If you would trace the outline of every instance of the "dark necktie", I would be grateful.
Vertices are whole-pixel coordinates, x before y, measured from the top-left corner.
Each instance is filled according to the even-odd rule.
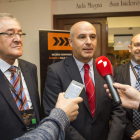
[[[138,112],[134,109],[133,110],[133,125],[138,129],[140,129],[140,113]],[[137,80],[135,88],[140,92],[140,84],[138,82]],[[137,74],[140,79],[140,66],[138,65],[136,65],[135,68],[138,69],[138,73]]]
[[[95,109],[95,88],[93,83],[89,75],[89,65],[88,64],[84,64],[84,71],[85,69],[84,77],[86,92],[86,93],[89,105],[91,111],[92,117],[94,117]]]
[[[12,86],[13,86],[16,91],[16,92],[14,95],[13,91],[12,94],[14,99],[18,107],[19,111],[22,111],[24,107],[25,110],[29,109],[29,108],[26,96],[23,88],[22,87],[22,92],[21,94],[20,87],[20,80],[19,76],[16,71],[15,67],[11,66],[9,69],[9,70],[11,73],[11,77],[10,82]],[[23,106],[20,100],[21,99],[23,103]],[[17,96],[15,95],[16,94],[17,94]]]

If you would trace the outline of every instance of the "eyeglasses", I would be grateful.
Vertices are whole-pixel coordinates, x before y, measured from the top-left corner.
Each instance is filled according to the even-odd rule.
[[[13,33],[3,32],[1,33],[0,34],[1,35],[3,35],[7,38],[12,38],[16,35],[18,35],[21,39],[21,37],[26,35],[26,33]]]

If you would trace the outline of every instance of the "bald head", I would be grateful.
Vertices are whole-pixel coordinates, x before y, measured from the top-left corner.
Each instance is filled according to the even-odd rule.
[[[86,21],[80,21],[82,22],[78,22],[73,25],[70,30],[70,34],[69,43],[73,50],[73,54],[76,59],[84,63],[86,63],[90,61],[93,57],[94,53],[96,49],[97,43],[96,31],[93,25],[90,23]]]
[[[133,36],[131,40],[130,45],[132,45],[132,44],[136,38],[139,38],[140,40],[140,34],[136,34],[138,35]]]
[[[73,37],[76,31],[76,29],[78,29],[83,30],[81,29],[85,26],[89,26],[92,27],[95,31],[96,33],[96,30],[94,26],[90,23],[86,21],[81,21],[76,23],[71,27],[70,32],[70,38],[73,39]]]
[[[129,53],[130,51],[132,61],[133,61],[139,65],[140,65],[140,34],[138,34],[134,36],[131,40],[131,41],[130,45],[128,45]]]

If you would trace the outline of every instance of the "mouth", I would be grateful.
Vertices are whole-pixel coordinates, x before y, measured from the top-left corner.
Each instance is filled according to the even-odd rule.
[[[140,50],[136,50],[135,53],[136,54],[140,54]]]
[[[21,48],[21,46],[15,46],[12,48]]]
[[[93,48],[83,48],[83,51],[88,52],[92,52],[93,50]]]
[[[140,53],[136,53],[136,56],[140,57]]]

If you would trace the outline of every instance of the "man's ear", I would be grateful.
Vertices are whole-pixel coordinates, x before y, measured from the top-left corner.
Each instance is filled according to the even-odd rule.
[[[72,39],[70,37],[68,40],[71,47],[72,47]]]
[[[131,50],[132,46],[130,45],[128,45],[129,52],[131,52]]]

